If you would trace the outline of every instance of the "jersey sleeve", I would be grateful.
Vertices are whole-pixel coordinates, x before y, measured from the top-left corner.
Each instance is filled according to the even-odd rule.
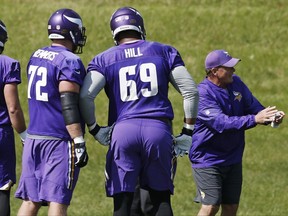
[[[67,58],[63,60],[61,67],[59,76],[59,80],[64,80],[74,82],[80,85],[81,86],[83,85],[83,81],[86,74],[86,70],[82,62],[79,58],[76,59],[72,58]]]
[[[5,78],[5,82],[6,84],[11,83],[17,83],[17,84],[21,83],[21,74],[20,63],[18,61],[15,61],[11,62],[11,64],[7,64],[6,71],[7,73]]]
[[[176,67],[181,66],[185,66],[184,62],[180,54],[174,47],[168,46],[167,45],[167,49],[166,51],[169,61],[170,67],[171,65],[171,70],[172,70]]]
[[[90,61],[90,62],[87,67],[87,73],[91,71],[96,71],[102,74],[103,76],[104,74],[104,70],[101,63],[101,56],[100,54],[96,56]]]

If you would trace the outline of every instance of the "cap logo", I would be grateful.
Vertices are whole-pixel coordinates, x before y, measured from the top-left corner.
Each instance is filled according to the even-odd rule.
[[[226,51],[222,52],[227,55],[226,56],[230,57],[229,53]]]

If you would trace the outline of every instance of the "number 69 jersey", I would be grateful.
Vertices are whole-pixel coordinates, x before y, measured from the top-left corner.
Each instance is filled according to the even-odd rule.
[[[184,62],[176,49],[170,46],[154,42],[149,42],[144,40],[141,40],[130,43],[121,44],[105,51],[94,57],[88,66],[87,71],[95,71],[99,72],[104,76],[106,81],[105,90],[106,94],[109,99],[109,124],[125,119],[136,118],[164,118],[173,119],[174,116],[171,104],[168,98],[168,92],[169,76],[172,70],[178,66],[184,66]]]
[[[28,100],[30,121],[27,132],[31,135],[48,136],[64,139],[69,139],[70,137],[65,125],[64,119],[62,115],[62,109],[59,90],[59,82],[63,80],[74,82],[81,86],[83,82],[86,72],[84,65],[79,57],[64,47],[58,46],[51,46],[39,49],[33,53],[27,66],[28,86]]]

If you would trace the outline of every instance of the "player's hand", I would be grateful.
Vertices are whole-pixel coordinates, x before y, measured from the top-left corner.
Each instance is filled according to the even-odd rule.
[[[104,127],[101,127],[97,124],[95,124],[94,128],[89,127],[89,131],[92,136],[102,145],[107,146],[110,144],[110,140],[112,131],[112,127],[108,126]]]
[[[94,137],[101,145],[108,146],[110,143],[110,138],[111,134],[110,136],[111,127],[107,126],[105,127],[100,127],[99,131],[98,132]]]
[[[89,156],[88,158],[88,154],[86,150],[86,147],[84,139],[81,137],[82,138],[76,137],[78,138],[74,138],[75,148],[75,155],[76,157],[75,166],[80,167],[80,168],[86,166],[88,162]]]
[[[175,138],[174,152],[177,158],[179,156],[183,157],[183,156],[188,154],[191,146],[192,144],[192,137],[193,131],[188,129],[184,127],[183,126],[182,132],[178,135]]]

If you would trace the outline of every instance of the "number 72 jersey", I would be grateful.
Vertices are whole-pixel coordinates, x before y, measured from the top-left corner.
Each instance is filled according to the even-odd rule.
[[[123,119],[136,118],[164,118],[173,119],[174,116],[172,107],[168,97],[169,76],[172,70],[178,66],[184,66],[184,63],[178,51],[173,47],[155,42],[149,42],[144,40],[140,40],[132,43],[122,44],[111,48],[94,57],[88,66],[87,71],[98,72],[104,76],[106,81],[105,91],[109,100],[109,124]]]
[[[76,83],[80,86],[82,86],[86,71],[84,65],[79,57],[63,47],[55,46],[47,47],[39,49],[33,53],[27,66],[28,86],[27,91],[29,110],[29,114],[30,120],[28,128],[28,133],[32,135],[49,136],[65,139],[69,139],[69,135],[65,125],[64,119],[62,115],[62,109],[59,90],[59,82],[63,80]]]

